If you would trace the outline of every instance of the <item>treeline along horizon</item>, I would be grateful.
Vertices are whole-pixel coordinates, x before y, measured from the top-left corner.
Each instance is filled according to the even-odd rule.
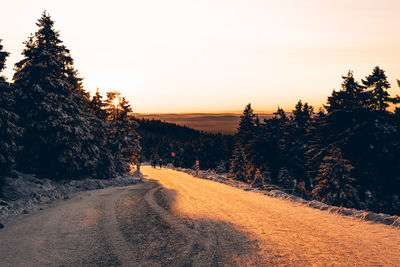
[[[391,97],[388,92],[390,85],[384,71],[376,66],[370,74],[360,82],[356,81],[351,70],[343,79],[341,90],[332,92],[323,108],[315,113],[313,107],[299,101],[289,117],[283,109],[278,108],[273,117],[261,122],[251,108],[251,104],[247,105],[241,117],[235,139],[235,144],[229,172],[234,179],[249,182],[263,179],[270,184],[277,185],[282,189],[309,199],[316,199],[328,204],[395,214],[400,215],[400,108],[395,108],[394,113],[388,110],[389,105],[399,103],[399,96]]]
[[[157,157],[163,158],[163,164],[172,163],[176,166],[190,168],[198,158],[202,169],[213,169],[219,172],[229,171],[234,179],[249,182],[262,178],[286,191],[311,199],[315,199],[334,205],[367,209],[375,211],[400,214],[400,109],[388,110],[389,105],[399,103],[399,97],[391,97],[388,92],[390,86],[384,71],[378,67],[360,82],[355,80],[351,71],[343,77],[342,90],[332,92],[323,108],[316,113],[311,105],[299,101],[290,115],[279,108],[272,118],[260,121],[249,104],[243,112],[235,136],[203,133],[189,128],[154,120],[137,119],[131,116],[132,108],[126,99],[117,92],[108,92],[105,99],[97,92],[92,98],[83,88],[82,81],[73,65],[73,59],[54,29],[54,22],[44,11],[37,24],[38,29],[24,44],[23,59],[16,64],[12,83],[8,83],[4,77],[0,75],[0,187],[4,176],[14,169],[53,179],[81,179],[87,177],[110,178],[128,171],[131,164]],[[0,72],[4,69],[7,55],[0,42]]]
[[[163,164],[172,163],[175,167],[194,168],[196,159],[199,163],[201,169],[210,169],[215,170],[220,173],[226,173],[229,169],[229,158],[230,160],[233,144],[233,136],[229,135],[209,133],[196,130],[185,126],[181,126],[174,123],[164,122],[159,120],[149,119],[138,119],[139,126],[137,131],[141,137],[141,145],[143,148],[141,156],[142,161],[149,161],[162,159]]]
[[[11,83],[7,82],[3,75],[0,79],[0,186],[4,176],[14,169],[52,179],[81,179],[86,177],[109,178],[125,173],[129,170],[129,164],[138,160],[141,150],[138,136],[135,130],[137,126],[136,121],[129,114],[132,110],[128,101],[117,92],[108,92],[106,101],[101,101],[101,97],[98,91],[92,99],[87,91],[83,90],[82,81],[73,65],[73,60],[68,50],[59,38],[59,33],[54,30],[54,21],[44,11],[37,23],[38,29],[24,44],[23,59],[15,64],[15,73]],[[0,41],[0,72],[4,69],[8,53],[4,51]]]

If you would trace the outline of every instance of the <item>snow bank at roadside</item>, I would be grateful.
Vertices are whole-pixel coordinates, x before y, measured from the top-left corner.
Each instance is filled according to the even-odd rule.
[[[304,205],[315,209],[326,210],[332,213],[335,213],[347,216],[352,216],[364,220],[393,226],[400,227],[400,217],[379,213],[379,214],[367,211],[328,205],[324,203],[315,200],[309,201],[282,191],[278,190],[276,186],[267,186],[267,190],[262,190],[257,188],[253,188],[248,184],[230,179],[226,174],[218,174],[208,171],[199,171],[199,173],[192,169],[174,168],[172,169],[183,172],[199,178],[211,180],[248,191],[252,191],[272,197],[286,200]]]
[[[125,186],[139,183],[141,178],[130,175],[126,175],[107,180],[99,179],[90,179],[54,182],[48,179],[38,179],[33,175],[29,175],[17,172],[17,177],[13,178],[6,178],[6,185],[1,192],[3,196],[0,200],[0,223],[3,223],[22,214],[29,213],[44,206],[48,205],[52,202],[59,199],[67,199],[73,194],[82,191],[101,189],[112,186]]]

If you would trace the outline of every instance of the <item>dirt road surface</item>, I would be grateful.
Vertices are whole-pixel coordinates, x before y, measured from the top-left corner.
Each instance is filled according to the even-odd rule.
[[[0,266],[280,266],[400,266],[400,232],[398,228],[364,221],[306,207],[301,205],[255,193],[241,190],[207,180],[198,179],[184,173],[166,169],[155,169],[143,167],[143,173],[148,181],[143,184],[81,193],[66,201],[56,202],[53,207],[28,215],[6,225],[0,232]]]

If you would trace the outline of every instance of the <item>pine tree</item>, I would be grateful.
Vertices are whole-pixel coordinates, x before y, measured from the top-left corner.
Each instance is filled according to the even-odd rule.
[[[307,171],[307,177],[308,187],[306,184],[305,186],[307,190],[311,190],[313,187],[313,183],[318,173],[319,166],[326,154],[331,141],[330,140],[331,135],[330,134],[331,130],[327,121],[327,115],[321,107],[319,111],[312,119],[309,128],[306,135],[307,137],[307,149],[305,152],[305,158],[306,162],[305,167]]]
[[[106,98],[104,102],[105,104],[105,110],[107,113],[107,121],[112,122],[116,122],[118,118],[119,106],[119,105],[121,98],[121,94],[117,91],[114,90],[114,91],[106,93]]]
[[[140,163],[140,157],[141,149],[139,139],[140,139],[136,131],[138,125],[136,121],[130,114],[132,110],[131,106],[124,96],[122,97],[119,106],[121,107],[121,111],[119,112],[118,121],[118,125],[119,133],[122,137],[122,147],[123,147],[122,151],[125,158],[130,164],[134,164],[139,165]]]
[[[241,173],[237,173],[235,170],[231,170],[231,173],[235,173],[241,177],[240,179],[245,181],[254,179],[255,169],[256,167],[254,162],[252,161],[253,157],[253,152],[251,151],[251,147],[250,142],[254,139],[258,123],[258,118],[254,113],[250,103],[245,107],[242,115],[240,117],[239,126],[236,135],[235,134],[236,140],[235,150],[237,148],[238,154],[233,153],[233,157],[238,156],[243,152],[244,158],[248,159],[244,163],[240,168],[244,167],[244,171],[243,178]],[[232,158],[231,163],[238,159]],[[231,167],[235,165],[231,165]]]
[[[17,139],[21,136],[22,128],[18,127],[17,124],[18,116],[13,112],[12,107],[14,100],[11,94],[11,88],[10,84],[6,81],[5,77],[0,75],[0,188],[2,184],[2,176],[8,172],[14,167],[16,162],[15,158],[16,154],[19,150],[19,146],[17,144]],[[10,54],[4,51],[1,42],[2,41],[0,38],[0,73],[5,67],[6,57]]]
[[[256,126],[257,116],[255,115],[250,103],[245,107],[245,108],[242,115],[240,117],[239,126],[236,134],[242,145],[246,145],[254,136],[254,130]]]
[[[284,131],[284,135],[281,142],[282,157],[287,169],[285,173],[289,173],[293,175],[281,175],[280,182],[286,185],[293,183],[294,177],[298,182],[303,181],[307,189],[310,189],[310,183],[306,171],[306,159],[305,154],[308,149],[308,139],[309,137],[308,132],[310,128],[313,114],[313,107],[308,105],[308,103],[303,104],[300,99],[295,107]],[[289,181],[284,181],[284,177],[288,177]]]
[[[353,72],[349,70],[347,76],[342,76],[343,81],[342,84],[342,90],[338,91],[333,91],[331,96],[328,97],[328,102],[325,108],[330,112],[341,110],[345,110],[352,111],[368,107],[369,106],[368,102],[371,97],[371,93],[364,90],[366,88],[361,85],[354,79]]]
[[[357,190],[353,186],[355,179],[351,177],[350,173],[354,167],[350,165],[349,161],[343,158],[340,148],[332,147],[328,150],[328,155],[324,157],[322,162],[319,167],[318,174],[315,181],[316,182],[316,186],[312,192],[315,198],[325,203],[332,205],[350,207],[359,207]]]
[[[384,111],[389,105],[389,104],[394,102],[394,98],[390,97],[388,90],[390,88],[390,84],[387,80],[384,70],[383,70],[376,66],[373,71],[372,74],[366,77],[365,80],[362,80],[363,84],[369,89],[370,89],[371,97],[369,100],[369,105],[373,110]]]
[[[109,136],[111,150],[117,155],[116,159],[117,169],[123,170],[127,170],[130,168],[127,164],[134,164],[138,165],[140,162],[140,156],[141,150],[139,137],[135,129],[138,127],[136,120],[129,114],[132,112],[131,106],[124,96],[122,98],[120,93],[116,91],[111,92],[107,92],[107,98],[105,101],[105,109],[108,115],[107,122],[110,135]]]
[[[77,178],[92,175],[99,162],[99,147],[95,145],[95,139],[91,123],[91,118],[88,112],[89,102],[81,86],[81,79],[75,76],[77,72],[73,69],[73,60],[68,50],[59,38],[59,33],[54,30],[54,22],[44,11],[37,24],[39,30],[25,42],[26,47],[23,52],[24,58],[16,64],[16,72],[13,77],[17,99],[15,109],[21,118],[21,122],[25,129],[21,144],[25,147],[18,157],[18,165],[21,170],[53,178]]]
[[[271,176],[271,181],[275,184],[277,183],[278,175],[279,171],[285,163],[283,162],[284,158],[282,146],[284,136],[289,120],[284,110],[278,107],[277,111],[273,113],[273,117],[265,121],[260,133],[259,136],[264,136],[263,139],[264,145],[262,142],[259,144],[259,148],[255,147],[262,150],[261,154],[265,154],[261,157],[265,159],[264,165],[267,167],[261,166],[261,170],[268,169]]]
[[[313,107],[308,105],[308,103],[303,104],[301,100],[299,100],[295,107],[295,108],[292,112],[291,120],[294,122],[294,127],[303,131],[306,129],[309,124],[311,120],[312,114],[313,116],[314,111]]]
[[[92,98],[90,101],[90,103],[89,108],[93,115],[105,122],[107,118],[107,113],[105,109],[106,105],[102,100],[103,96],[99,93],[99,89],[97,87],[96,93]]]
[[[220,160],[216,166],[215,171],[216,173],[221,174],[226,173],[226,162],[222,160]]]
[[[233,177],[235,179],[240,181],[247,182],[246,163],[246,158],[243,147],[239,144],[238,143],[233,152],[231,160],[230,173]]]

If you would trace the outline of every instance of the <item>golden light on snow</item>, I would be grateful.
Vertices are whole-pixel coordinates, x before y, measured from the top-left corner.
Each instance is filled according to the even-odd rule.
[[[146,177],[157,180],[165,189],[163,201],[170,200],[170,206],[169,211],[159,214],[172,214],[181,216],[182,221],[193,221],[194,229],[200,229],[206,225],[216,236],[216,240],[220,239],[221,245],[216,247],[225,251],[233,248],[229,246],[223,246],[223,240],[229,240],[228,237],[241,239],[246,238],[250,244],[256,244],[256,252],[257,257],[248,259],[247,266],[265,266],[259,262],[269,266],[392,266],[400,262],[400,237],[398,229],[391,226],[366,222],[350,216],[344,216],[326,211],[313,209],[301,204],[246,191],[209,180],[195,178],[185,173],[167,169],[155,169],[144,165],[141,169]],[[260,261],[252,263],[252,259]]]

